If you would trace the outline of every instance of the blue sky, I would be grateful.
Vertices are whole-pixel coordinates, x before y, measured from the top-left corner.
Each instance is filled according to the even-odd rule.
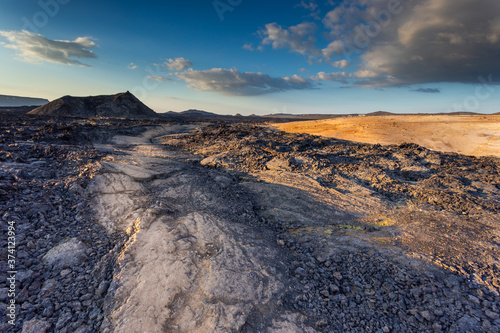
[[[317,0],[266,1],[254,0],[115,1],[75,0],[1,0],[0,8],[0,94],[54,99],[64,95],[80,96],[115,93],[128,90],[158,112],[195,108],[224,114],[315,113],[366,113],[381,110],[404,113],[415,112],[447,112],[463,110],[487,113],[500,112],[500,42],[500,2],[496,0]]]

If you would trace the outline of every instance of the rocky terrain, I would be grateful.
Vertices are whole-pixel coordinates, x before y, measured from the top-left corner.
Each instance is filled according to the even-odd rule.
[[[387,146],[363,144],[308,135],[288,134],[264,127],[220,125],[203,129],[194,134],[164,137],[163,143],[184,148],[204,157],[201,164],[238,175],[244,179],[242,184],[256,200],[259,213],[279,233],[278,242],[297,256],[290,269],[302,289],[295,305],[314,319],[316,329],[328,331],[413,331],[498,332],[499,257],[500,187],[499,161],[493,158],[478,158],[434,152],[414,144]]]
[[[22,117],[6,114],[0,115],[0,228],[2,237],[0,241],[0,311],[1,315],[0,332],[97,332],[103,317],[102,312],[103,297],[110,280],[114,261],[114,251],[119,251],[123,242],[119,235],[106,234],[105,229],[93,218],[88,206],[85,188],[99,167],[96,163],[106,155],[92,147],[92,142],[108,141],[114,134],[135,133],[139,130],[134,123],[124,121],[111,123],[88,120]],[[7,232],[8,222],[15,222],[16,260],[15,258],[17,315],[14,328],[8,322],[6,304],[9,300],[7,278],[9,269],[7,259]]]
[[[2,332],[422,332],[499,332],[500,177],[498,160],[431,151],[414,144],[380,146],[299,134],[287,134],[265,126],[182,124],[102,119],[38,118],[0,114],[0,190],[1,248],[0,311],[5,319],[7,296],[7,222],[16,221],[17,318],[15,327],[0,322]]]

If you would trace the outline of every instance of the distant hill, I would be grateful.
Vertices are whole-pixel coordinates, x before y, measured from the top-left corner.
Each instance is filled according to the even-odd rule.
[[[374,112],[366,114],[366,116],[384,116],[395,115],[395,114],[390,112],[384,111],[377,111],[375,112]]]
[[[261,116],[261,117],[269,119],[279,120],[294,121],[319,120],[328,119],[347,116],[359,116],[356,114],[351,115],[349,114],[293,114],[279,113],[274,114],[269,114]]]
[[[156,117],[159,115],[144,104],[132,94],[128,92],[112,95],[108,95],[81,97],[64,96],[29,112],[28,114],[37,115],[63,116],[82,117],[101,116],[106,117],[129,118],[147,118]]]
[[[229,117],[233,117],[229,115],[220,115],[215,113],[199,110],[193,109],[188,110],[179,112],[171,111],[159,114],[161,117],[165,119],[179,121],[193,121],[198,120],[202,121],[206,120],[211,121]]]
[[[202,121],[213,122],[211,121],[219,122],[237,122],[241,121],[242,122],[255,121],[254,117],[255,118],[259,117],[243,116],[223,115],[201,110],[192,109],[184,111],[178,112],[171,111],[159,114],[163,119],[173,121],[186,121],[191,122]]]
[[[281,113],[258,116],[254,114],[248,116],[244,116],[240,114],[230,115],[223,115],[200,110],[191,109],[186,111],[178,112],[171,111],[160,114],[161,117],[167,120],[176,121],[186,121],[193,122],[197,121],[218,122],[286,122],[297,121],[314,120],[327,119],[335,117],[339,117],[343,115],[313,114],[287,114]]]
[[[0,95],[0,107],[7,107],[30,106],[38,106],[43,105],[49,102],[47,99],[27,97],[14,96],[6,95]]]
[[[211,112],[201,110],[191,109],[189,110],[188,110],[180,112],[180,114],[188,116],[194,115],[199,116],[221,116],[221,115]]]
[[[481,115],[480,113],[464,111],[458,111],[457,112],[441,113],[436,114],[438,115]]]

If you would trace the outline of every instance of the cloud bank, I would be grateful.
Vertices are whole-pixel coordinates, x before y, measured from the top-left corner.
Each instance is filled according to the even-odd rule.
[[[6,38],[10,43],[4,46],[18,51],[21,60],[29,62],[38,62],[45,61],[64,64],[92,67],[75,59],[76,58],[98,58],[91,50],[97,46],[89,37],[77,37],[74,41],[62,40],[50,40],[42,35],[23,30],[24,31],[0,31],[0,35]]]
[[[249,72],[241,72],[236,69],[230,69],[215,68],[208,70],[202,70],[200,71],[191,69],[175,74],[180,78],[189,83],[188,87],[203,91],[214,91],[225,95],[242,96],[246,96],[259,95],[290,90],[297,90],[310,89],[314,87],[313,83],[309,79],[296,75],[285,77],[272,77],[266,74]]]
[[[497,78],[500,73],[500,45],[497,41],[500,36],[498,13],[500,13],[500,2],[484,0],[431,0],[421,1],[414,5],[408,0],[404,2],[407,7],[401,12],[400,16],[394,19],[381,34],[380,39],[375,41],[366,53],[362,54],[363,65],[367,70],[371,70],[382,76],[390,76],[395,78],[402,84],[445,82],[478,83],[478,76],[492,74]]]
[[[318,62],[326,62],[338,68],[346,68],[355,62],[357,64],[352,77],[354,85],[371,87],[376,86],[396,86],[443,82],[478,83],[478,77],[492,74],[497,82],[500,75],[500,1],[488,0],[354,0],[345,0],[331,3],[335,7],[325,14],[321,22],[325,30],[320,39],[317,38],[318,26],[314,23],[305,22],[288,28],[275,23],[266,24],[259,32],[263,45],[270,44],[275,49],[288,49],[293,52],[308,56]],[[300,6],[307,7],[308,2],[302,2]]]

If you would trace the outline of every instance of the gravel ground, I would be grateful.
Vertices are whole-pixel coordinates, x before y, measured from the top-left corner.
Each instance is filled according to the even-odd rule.
[[[295,276],[298,296],[289,300],[293,306],[309,316],[312,325],[319,331],[332,332],[500,332],[499,261],[500,166],[498,160],[435,152],[413,144],[386,146],[363,144],[308,135],[288,134],[260,126],[238,125],[218,125],[204,128],[188,135],[167,136],[161,139],[165,144],[183,148],[202,156],[201,164],[245,178],[245,185],[253,194],[263,220],[278,233],[278,242],[296,258],[290,265],[290,274]]]
[[[83,195],[90,179],[98,170],[98,161],[106,155],[91,147],[91,142],[104,142],[116,134],[139,133],[142,129],[126,121],[112,123],[102,120],[86,120],[20,117],[0,114],[0,233],[0,317],[7,318],[6,306],[10,301],[7,271],[16,270],[16,296],[17,314],[14,327],[4,320],[0,324],[1,332],[97,332],[103,318],[102,311],[103,300],[110,282],[114,259],[123,242],[123,235],[109,234],[93,219],[89,199]],[[15,222],[15,261],[13,269],[8,266],[8,222]]]
[[[268,235],[285,260],[281,274],[288,285],[285,297],[275,303],[284,309],[301,312],[311,329],[323,332],[500,332],[499,257],[500,168],[498,160],[434,152],[412,144],[393,146],[368,145],[306,135],[286,134],[260,126],[246,125],[218,125],[204,128],[191,134],[171,135],[160,139],[173,159],[179,148],[198,154],[188,171],[198,172],[208,183],[199,182],[195,185],[216,197],[216,209],[232,212],[232,206],[253,209],[239,223]],[[0,317],[7,318],[8,286],[8,222],[15,222],[16,242],[16,291],[17,315],[14,328],[5,321],[0,324],[1,332],[99,332],[105,315],[103,305],[117,268],[116,259],[128,238],[122,233],[110,233],[96,221],[87,189],[93,176],[102,172],[100,162],[110,152],[93,148],[92,143],[107,143],[115,134],[137,136],[151,123],[102,120],[48,119],[0,115]],[[240,332],[257,332],[272,315],[263,308],[249,314]]]

